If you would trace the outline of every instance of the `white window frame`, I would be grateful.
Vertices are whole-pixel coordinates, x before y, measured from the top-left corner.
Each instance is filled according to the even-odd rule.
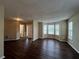
[[[55,35],[59,35],[60,29],[59,28],[59,24],[55,24]],[[57,31],[58,31],[58,32],[57,33]]]
[[[47,34],[47,31],[49,30],[47,29],[48,25],[46,24],[43,25],[43,34]],[[46,27],[46,29],[44,27],[45,25]],[[45,30],[46,30],[47,30],[46,32]]]
[[[69,22],[68,23],[68,39],[72,40],[73,34],[73,22],[71,21]]]
[[[55,32],[54,28],[55,29],[55,25],[53,24],[43,24],[43,34],[50,35],[54,35],[55,34],[54,31]],[[52,28],[53,32],[52,33],[49,33],[50,29],[49,31],[49,27],[50,25],[54,26],[53,30]],[[46,30],[47,30],[45,34],[45,31],[44,26],[46,26]]]
[[[54,35],[54,24],[49,24],[48,25],[48,34]],[[50,25],[53,26],[52,31],[50,34],[50,28],[49,30],[50,26]]]

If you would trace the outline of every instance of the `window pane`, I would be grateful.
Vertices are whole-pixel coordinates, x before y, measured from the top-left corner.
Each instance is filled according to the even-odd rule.
[[[55,27],[55,34],[58,35],[59,35],[59,24],[56,24]]]
[[[72,34],[73,26],[72,22],[69,22],[68,27],[68,38],[71,39],[72,39]]]
[[[46,34],[47,34],[47,25],[43,25],[43,33]]]
[[[48,25],[48,34],[54,34],[54,25]]]

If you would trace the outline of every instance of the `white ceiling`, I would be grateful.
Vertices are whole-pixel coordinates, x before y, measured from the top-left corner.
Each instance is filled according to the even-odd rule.
[[[17,17],[17,16],[22,18],[26,20],[29,19],[29,20],[32,19],[42,21],[47,21],[45,22],[51,21],[49,22],[53,21],[57,21],[67,19],[71,16],[72,16],[73,12],[73,11],[76,7],[77,6],[78,8],[79,1],[77,0],[3,0],[2,4],[3,3],[5,7],[5,17]]]

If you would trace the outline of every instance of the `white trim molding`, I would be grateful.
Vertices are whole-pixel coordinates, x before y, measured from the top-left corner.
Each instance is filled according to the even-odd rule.
[[[78,54],[79,52],[73,45],[68,42],[67,42]]]
[[[34,41],[39,40],[37,39],[35,40],[31,40]]]
[[[2,56],[1,58],[0,56],[0,59],[4,59],[5,57],[6,56]]]
[[[6,39],[3,41],[13,41],[18,40],[20,39]]]

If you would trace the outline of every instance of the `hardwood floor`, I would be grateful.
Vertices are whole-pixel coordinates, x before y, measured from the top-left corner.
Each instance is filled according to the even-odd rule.
[[[27,39],[25,40],[11,41],[5,42],[4,47],[5,45],[5,55],[6,59],[79,59],[79,54],[74,51],[67,43],[60,42],[56,40],[48,39],[43,39],[42,41],[42,39],[34,41],[33,43],[32,40],[29,40]]]

